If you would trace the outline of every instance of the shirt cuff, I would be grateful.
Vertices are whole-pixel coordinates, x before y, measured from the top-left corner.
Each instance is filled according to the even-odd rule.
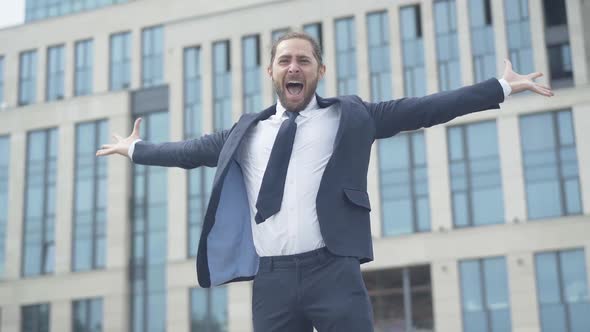
[[[498,80],[502,87],[504,94],[505,99],[507,97],[511,94],[512,90],[512,89],[509,83],[503,78],[502,78]]]
[[[137,140],[133,141],[128,149],[128,154],[129,158],[133,161],[133,157],[132,157],[134,152],[135,146],[137,142],[141,141],[141,139],[135,139]]]

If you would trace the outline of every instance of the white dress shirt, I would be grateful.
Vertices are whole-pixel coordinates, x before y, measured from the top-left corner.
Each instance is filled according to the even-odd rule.
[[[277,133],[282,122],[288,118],[282,105],[277,101],[276,113],[267,119],[259,122],[246,133],[236,156],[242,170],[249,202],[254,245],[259,256],[269,256],[288,255],[306,252],[325,246],[320,230],[316,208],[316,199],[323,172],[333,152],[333,146],[340,119],[340,107],[336,104],[320,110],[315,97],[296,119],[297,131],[287,172],[281,210],[260,224],[256,224],[254,218],[257,211],[255,206],[264,174]],[[499,79],[505,98],[511,94],[511,86],[503,79]],[[128,152],[130,158],[132,158],[136,140],[131,145]]]

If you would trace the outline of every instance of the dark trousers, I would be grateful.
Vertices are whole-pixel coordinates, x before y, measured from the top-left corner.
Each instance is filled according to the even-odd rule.
[[[332,255],[325,247],[311,252],[285,256],[261,257],[259,270],[254,280],[252,304],[254,332],[312,332],[314,327],[320,332],[372,332],[373,328],[371,304],[360,271],[360,264],[357,258]]]

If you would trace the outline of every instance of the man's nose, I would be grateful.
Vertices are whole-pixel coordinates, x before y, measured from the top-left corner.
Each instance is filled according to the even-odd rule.
[[[290,64],[289,69],[288,68],[289,73],[299,73],[300,71],[300,69],[297,63],[294,62]]]

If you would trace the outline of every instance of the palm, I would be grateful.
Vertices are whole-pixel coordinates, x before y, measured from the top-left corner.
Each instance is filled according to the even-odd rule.
[[[512,94],[513,94],[528,90],[541,95],[551,97],[549,96],[553,96],[552,90],[548,87],[535,82],[533,81],[538,78],[544,75],[540,72],[536,72],[525,75],[519,74],[513,71],[511,62],[509,60],[505,60],[506,66],[503,74],[503,78],[508,82],[512,89]]]
[[[134,124],[134,128],[130,136],[123,138],[115,133],[111,136],[117,141],[113,144],[106,144],[102,145],[100,149],[96,152],[96,156],[105,156],[113,154],[118,154],[126,156],[129,148],[133,142],[140,138],[139,133],[141,118],[138,118]]]

